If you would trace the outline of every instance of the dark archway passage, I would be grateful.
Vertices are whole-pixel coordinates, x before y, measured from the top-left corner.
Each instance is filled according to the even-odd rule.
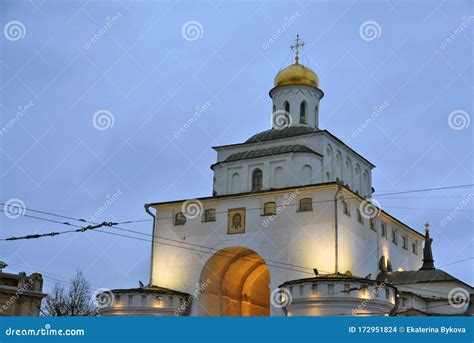
[[[252,250],[241,247],[231,247],[220,250],[207,261],[201,273],[200,284],[208,283],[208,285],[198,297],[198,314],[205,316],[268,316],[270,309],[270,276],[268,267],[262,257]]]

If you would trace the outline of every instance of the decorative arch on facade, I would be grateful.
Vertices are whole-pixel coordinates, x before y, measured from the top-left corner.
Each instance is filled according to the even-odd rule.
[[[331,145],[329,144],[328,143],[326,150],[326,158],[327,156],[325,163],[326,168],[329,173],[330,176],[328,181],[330,181],[333,179],[334,175],[334,162],[333,149]]]
[[[355,169],[354,186],[355,190],[359,192],[360,194],[362,191],[362,180],[361,169],[359,164],[356,164]]]
[[[353,170],[351,158],[347,157],[346,162],[346,168],[345,172],[347,175],[348,176],[344,178],[346,183],[347,183],[352,190],[353,186]]]
[[[343,179],[343,172],[342,159],[342,155],[340,151],[338,150],[336,153],[336,161],[335,165],[336,173],[335,177],[342,181]]]
[[[306,124],[308,119],[307,116],[306,110],[307,106],[305,101],[302,101],[300,105],[300,123],[302,124]]]
[[[309,164],[303,166],[302,175],[302,183],[305,185],[312,184],[313,182],[313,175],[312,168]]]
[[[257,168],[258,169],[253,170],[252,174],[251,185],[251,190],[254,191],[258,191],[262,190],[263,186],[263,173],[261,169]]]
[[[231,193],[240,193],[241,189],[241,187],[240,174],[236,172],[232,174],[231,179]]]
[[[273,187],[276,188],[280,188],[285,187],[283,171],[283,168],[281,167],[277,167],[274,169],[273,178]]]

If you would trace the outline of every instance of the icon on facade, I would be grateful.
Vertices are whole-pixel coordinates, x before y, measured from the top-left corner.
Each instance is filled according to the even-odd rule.
[[[228,212],[228,234],[243,233],[245,233],[245,208],[238,208],[236,209],[229,209]]]

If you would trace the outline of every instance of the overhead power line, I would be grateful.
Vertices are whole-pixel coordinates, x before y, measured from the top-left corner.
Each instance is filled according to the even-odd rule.
[[[462,185],[458,185],[443,187],[421,189],[387,193],[375,194],[371,197],[374,198],[385,196],[389,196],[403,194],[425,192],[443,190],[460,188],[473,187],[474,184],[466,184]],[[86,220],[82,218],[76,218],[69,216],[62,215],[50,212],[33,209],[29,208],[26,210],[33,212],[44,214],[61,218],[84,222],[94,224],[94,222]],[[141,219],[139,220],[132,220],[117,222],[116,225],[123,224],[127,224],[143,222],[149,222],[153,219]],[[320,203],[333,202],[333,199],[328,200],[313,201],[312,203],[315,204]],[[17,208],[19,206],[0,203],[0,205],[7,207]],[[171,219],[174,217],[158,217],[157,220]],[[247,211],[254,210],[262,210],[259,206],[258,208],[246,208]],[[285,207],[297,206],[300,204],[289,204]],[[222,213],[227,213],[227,211],[219,211],[215,214]],[[346,199],[360,199],[357,197],[350,197]],[[24,216],[34,218],[33,216],[24,214]],[[56,221],[52,221],[52,222],[60,223]],[[464,208],[463,211],[467,211]],[[405,208],[408,209],[413,209],[411,208]]]
[[[73,230],[62,231],[58,232],[52,232],[40,234],[32,234],[24,236],[15,237],[11,237],[2,239],[0,239],[0,241],[12,241],[16,240],[35,239],[45,237],[49,237],[70,233],[79,232],[83,232],[91,230],[94,230],[101,227],[106,227],[104,226],[110,227],[114,225],[116,223],[108,222],[102,222],[102,223],[95,225],[90,225]]]

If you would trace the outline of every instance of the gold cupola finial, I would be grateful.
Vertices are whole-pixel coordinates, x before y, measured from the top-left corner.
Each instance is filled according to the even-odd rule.
[[[315,72],[309,68],[299,63],[299,51],[305,44],[299,37],[298,33],[295,42],[295,44],[290,46],[291,49],[295,49],[295,63],[279,71],[274,80],[274,86],[297,85],[303,85],[319,88],[319,79]]]
[[[295,41],[295,45],[291,45],[290,47],[291,49],[295,49],[295,64],[299,64],[299,50],[300,46],[302,48],[305,44],[304,42],[299,39],[299,34],[297,34],[297,37]]]

